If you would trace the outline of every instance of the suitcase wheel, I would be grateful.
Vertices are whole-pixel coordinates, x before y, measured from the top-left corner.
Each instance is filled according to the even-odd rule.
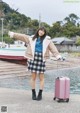
[[[56,97],[54,97],[53,100],[56,100]]]
[[[69,99],[63,100],[65,99],[58,99],[57,102],[69,102]]]
[[[57,102],[62,102],[62,99],[58,99]]]
[[[66,102],[69,102],[69,99],[67,99]]]

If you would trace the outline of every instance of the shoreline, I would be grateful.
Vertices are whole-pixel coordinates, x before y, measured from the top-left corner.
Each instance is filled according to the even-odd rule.
[[[1,63],[0,70],[0,78],[4,78],[7,77],[5,78],[9,77],[24,76],[29,76],[32,74],[27,70],[27,66],[19,64],[13,63],[6,61],[0,60],[0,65]],[[80,57],[74,58],[75,57],[70,57],[68,58],[64,61],[58,61],[50,60],[52,59],[47,60],[46,65],[46,72],[45,73],[49,71],[49,72],[52,71],[56,71],[58,68],[58,70],[62,70],[66,69],[64,70],[71,69],[80,68]]]

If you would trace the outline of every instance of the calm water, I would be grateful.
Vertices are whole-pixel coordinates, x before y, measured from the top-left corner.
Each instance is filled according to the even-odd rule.
[[[66,76],[70,78],[70,93],[76,94],[80,94],[80,67],[77,68],[69,69],[58,70],[50,71],[47,72],[46,70],[45,77],[45,82],[44,91],[45,91],[48,92],[46,91],[54,92],[55,80],[55,78],[59,76],[59,77],[62,76]],[[0,87],[12,88],[17,89],[21,89],[28,90],[29,89],[30,90],[31,89],[30,84],[30,76],[27,76],[23,77],[16,77],[10,78],[0,79]],[[37,79],[36,83],[37,81],[37,84],[36,89],[39,89],[39,79]]]

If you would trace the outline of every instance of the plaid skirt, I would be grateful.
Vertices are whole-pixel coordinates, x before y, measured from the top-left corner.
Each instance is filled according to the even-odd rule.
[[[27,65],[28,63],[28,70],[32,72],[40,73],[44,73],[45,71],[45,60],[43,63],[43,60],[42,53],[35,52],[34,59],[35,60],[28,60]]]

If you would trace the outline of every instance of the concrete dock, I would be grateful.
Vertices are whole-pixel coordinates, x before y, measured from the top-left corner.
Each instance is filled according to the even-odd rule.
[[[21,76],[27,76],[31,74],[27,71],[27,65],[22,65],[18,64],[5,61],[0,60],[0,78],[10,77]],[[71,58],[67,59],[67,60],[63,62],[60,61],[56,62],[58,61],[48,60],[46,63],[46,67],[47,71],[50,70],[54,70],[58,68],[58,69],[61,68],[65,68],[63,69],[68,68],[76,67],[80,66],[80,58],[75,58],[77,59],[73,58]]]
[[[40,101],[32,100],[31,97],[31,91],[25,90],[21,90],[5,88],[0,88],[0,113],[80,113],[80,95],[72,94],[70,94],[70,101],[68,103],[64,102],[58,103],[58,102],[53,100],[54,94],[51,92],[44,92],[43,90],[43,99]],[[27,71],[27,67],[23,65],[16,64],[4,61],[1,61],[0,59],[0,78],[2,79],[10,77],[21,76],[27,76],[31,74],[28,72]],[[76,60],[70,60],[70,62],[62,62],[58,63],[58,68],[64,67],[64,68],[67,67],[78,66],[79,63],[80,66],[80,59],[78,63]],[[47,64],[47,70],[54,69],[56,69],[57,67],[57,63],[53,61],[49,61]],[[76,64],[75,65],[75,61],[76,63]]]
[[[49,92],[43,92],[43,99],[40,101],[32,100],[31,97],[31,91],[27,91],[21,90],[12,89],[0,88],[0,107],[3,108],[1,107],[6,107],[7,109],[7,111],[5,112],[4,113],[76,113],[80,113],[80,95],[72,95],[71,93],[70,97],[70,101],[68,103],[64,102],[58,103],[58,102],[53,100],[54,94]],[[2,113],[4,112],[1,112],[0,110],[0,113]]]

